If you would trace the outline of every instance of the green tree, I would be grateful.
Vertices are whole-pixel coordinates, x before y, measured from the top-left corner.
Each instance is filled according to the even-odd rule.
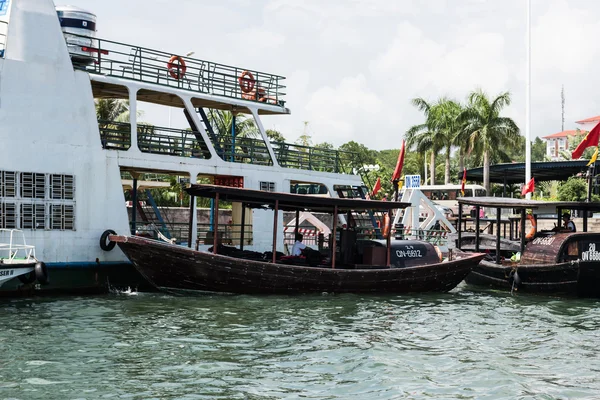
[[[566,150],[560,151],[559,154],[560,159],[567,160],[572,160],[572,153],[577,147],[581,142],[587,133],[587,132],[577,129],[576,134],[574,138],[569,140],[569,147],[568,151]],[[587,147],[584,151],[580,159],[591,159],[596,149],[595,147]]]
[[[284,143],[286,139],[284,137],[280,132],[275,130],[267,129],[265,133],[271,142],[280,143]]]
[[[121,99],[95,99],[95,107],[98,120],[107,121],[121,122],[128,123],[130,119],[129,114],[129,101]]]
[[[376,157],[377,152],[368,148],[365,146],[354,141],[350,141],[341,145],[338,149],[342,152],[341,157],[343,165],[347,168],[344,170],[359,169],[365,165],[371,165],[375,164],[377,160]]]
[[[559,201],[585,201],[587,198],[588,186],[585,180],[581,178],[574,177],[570,177],[567,181],[560,184],[558,188],[557,197]]]
[[[324,142],[316,144],[313,146],[316,148],[327,150],[332,150],[334,149],[334,145],[331,143],[327,142]]]
[[[546,154],[546,142],[541,139],[542,138],[536,137],[534,141],[532,142],[531,151],[531,159],[533,162],[538,161],[546,161],[548,158]]]
[[[424,123],[411,127],[406,133],[405,137],[408,148],[412,148],[419,152],[423,153],[429,151],[431,155],[430,166],[430,183],[435,185],[436,168],[435,163],[435,159],[438,153],[443,149],[445,150],[445,161],[444,178],[446,183],[450,183],[451,175],[451,150],[457,136],[460,132],[462,127],[457,118],[462,114],[462,106],[457,102],[448,98],[442,97],[435,103],[430,103],[422,98],[416,98],[412,100],[412,104],[424,113],[425,119]]]
[[[489,170],[493,157],[499,156],[508,159],[510,158],[504,149],[508,149],[517,145],[520,137],[520,130],[512,119],[501,116],[502,110],[511,103],[510,94],[506,92],[499,95],[492,100],[480,89],[471,93],[468,98],[468,105],[459,118],[459,122],[464,124],[463,139],[467,141],[469,150],[482,158],[484,186],[490,194],[490,178]]]
[[[211,109],[208,115],[208,119],[216,134],[220,138],[225,138],[229,139],[232,135],[233,117],[233,113],[223,110]],[[235,137],[246,137],[253,138],[258,136],[259,132],[252,118],[249,118],[242,114],[236,114],[235,119]]]
[[[312,144],[312,138],[310,135],[304,134],[297,138],[295,142],[295,143],[302,146],[310,147]]]

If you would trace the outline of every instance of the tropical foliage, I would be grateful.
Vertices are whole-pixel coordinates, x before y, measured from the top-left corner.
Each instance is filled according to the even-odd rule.
[[[557,197],[559,201],[584,201],[587,199],[588,191],[588,184],[584,179],[576,177],[570,177],[567,181],[560,185],[558,189]],[[600,201],[600,196],[596,195],[592,195],[591,201]]]
[[[495,157],[507,162],[512,160],[505,149],[516,148],[521,142],[519,128],[513,120],[501,115],[502,110],[511,103],[510,94],[506,92],[499,95],[492,100],[483,92],[479,90],[473,92],[469,95],[466,110],[459,116],[459,121],[463,126],[461,134],[461,142],[466,143],[468,153],[472,153],[476,160],[480,161],[483,166],[483,186],[490,192],[490,183],[489,168]]]

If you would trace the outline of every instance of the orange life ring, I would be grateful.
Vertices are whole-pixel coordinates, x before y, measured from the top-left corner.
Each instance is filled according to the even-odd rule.
[[[527,218],[530,222],[532,226],[531,230],[527,233],[526,238],[527,239],[529,240],[533,238],[537,232],[537,224],[535,218],[532,214],[528,214],[527,217]]]
[[[242,92],[242,98],[246,100],[252,100],[256,101],[257,99],[257,95],[256,91],[252,90],[251,92]]]
[[[238,79],[238,82],[243,93],[248,93],[252,92],[256,84],[256,82],[251,72],[244,70],[240,75]]]
[[[384,220],[382,234],[384,238],[387,238],[390,232],[390,218],[389,213],[386,213],[384,216]]]
[[[174,79],[178,80],[182,78],[185,74],[187,68],[185,62],[182,57],[173,55],[168,61],[167,66],[169,73]],[[174,63],[177,62],[177,65]]]

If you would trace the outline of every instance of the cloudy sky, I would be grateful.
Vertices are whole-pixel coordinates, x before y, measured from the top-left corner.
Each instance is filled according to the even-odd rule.
[[[303,133],[304,121],[308,121],[308,132],[315,142],[329,141],[337,146],[353,139],[375,149],[397,148],[409,126],[422,122],[422,115],[409,103],[413,97],[422,97],[432,101],[445,95],[462,101],[472,89],[480,88],[492,95],[509,90],[514,101],[505,113],[514,119],[525,133],[525,115],[527,2],[523,0],[155,0],[69,0],[69,4],[94,12],[98,18],[98,37],[183,54],[194,50],[197,58],[282,75],[287,78],[287,102],[292,115],[263,118],[265,127],[278,130],[291,142]],[[532,0],[532,77],[531,136],[543,136],[561,131],[561,86],[565,91],[565,129],[575,129],[575,121],[600,114],[597,98],[593,89],[599,82],[600,53],[596,42],[600,29],[600,2],[593,0]],[[168,111],[149,109],[143,119],[156,124],[168,125]],[[172,124],[185,124],[178,112]]]

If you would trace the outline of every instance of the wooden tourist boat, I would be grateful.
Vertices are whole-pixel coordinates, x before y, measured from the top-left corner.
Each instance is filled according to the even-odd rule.
[[[487,251],[489,255],[464,279],[468,284],[481,285],[499,289],[516,290],[523,292],[574,295],[584,297],[600,297],[600,233],[588,232],[588,212],[600,210],[600,203],[576,202],[549,202],[501,198],[465,198],[459,200],[459,207],[466,205],[496,209],[496,245],[493,249],[488,246],[489,238],[478,240],[481,225],[478,216],[475,222],[475,235],[463,241],[460,217],[459,224],[457,247],[462,250]],[[570,232],[558,229],[535,231],[537,217],[546,214],[556,215],[559,228],[563,210],[583,210],[583,232]],[[511,238],[501,238],[503,230],[497,228],[507,223],[514,223],[515,228],[510,228]],[[502,218],[501,209],[514,209],[520,215],[516,218]],[[525,234],[526,220],[532,218],[525,212],[532,209],[533,220],[529,233]],[[515,246],[519,248],[519,255],[514,254]],[[502,245],[512,241],[508,249]]]
[[[273,246],[270,252],[261,253],[224,246],[218,243],[218,234],[214,238],[212,252],[201,251],[136,236],[109,236],[110,241],[115,241],[142,275],[158,289],[166,291],[206,291],[254,294],[328,292],[383,293],[446,292],[458,285],[485,255],[454,252],[452,260],[442,260],[439,251],[431,244],[423,241],[393,240],[388,233],[386,240],[368,239],[360,240],[351,226],[338,229],[339,237],[332,235],[329,250],[324,256],[315,250],[307,252],[306,257],[282,257],[277,251],[278,211],[301,211],[333,213],[333,221],[338,221],[338,215],[363,210],[386,212],[407,207],[408,203],[374,201],[355,199],[307,196],[210,185],[193,185],[186,190],[190,195],[225,201],[242,202],[243,208],[263,208],[273,210]],[[190,240],[193,229],[190,223]]]

